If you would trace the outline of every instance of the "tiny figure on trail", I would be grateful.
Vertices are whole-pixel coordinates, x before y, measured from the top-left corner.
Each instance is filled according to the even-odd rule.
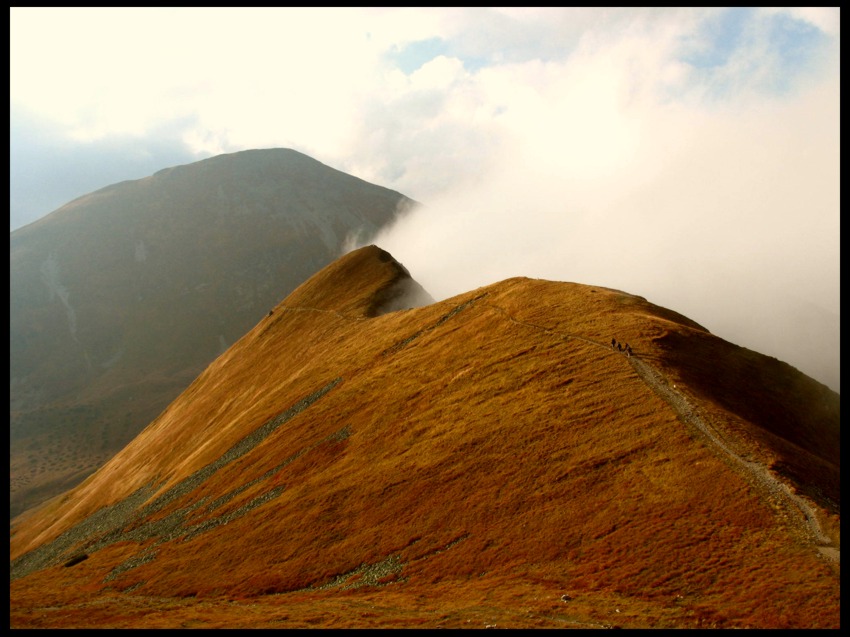
[[[617,343],[617,350],[620,352],[624,351],[623,350],[622,345],[619,343]]]
[[[629,357],[631,357],[633,353],[632,349],[629,344],[626,344],[625,348],[626,354]]]
[[[616,347],[617,343],[615,339],[613,337],[611,341],[611,346],[612,350],[617,348]]]

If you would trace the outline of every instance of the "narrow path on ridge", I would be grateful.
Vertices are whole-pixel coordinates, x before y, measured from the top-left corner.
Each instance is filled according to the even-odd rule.
[[[348,316],[338,311],[316,308],[305,306],[290,306],[280,305],[277,309],[289,312],[307,312],[331,314],[336,316],[345,320],[352,320],[359,321],[368,320],[368,317],[356,316]],[[272,316],[275,310],[272,310],[267,316]]]
[[[823,532],[814,509],[805,499],[793,493],[788,485],[781,481],[762,464],[745,459],[732,449],[706,421],[698,409],[672,384],[655,368],[635,355],[630,356],[617,352],[628,361],[641,379],[658,395],[670,405],[682,421],[727,458],[766,496],[779,504],[786,511],[788,521],[812,540],[819,550],[827,559],[840,562],[840,550],[832,545],[830,538]],[[501,313],[513,323],[535,329],[551,335],[580,340],[601,347],[615,354],[610,345],[578,335],[556,331],[544,326],[518,319],[501,307],[488,303],[486,305]]]
[[[827,559],[840,563],[840,552],[821,528],[814,508],[803,498],[793,493],[790,487],[775,476],[763,464],[745,459],[730,447],[721,437],[715,428],[708,424],[702,414],[675,385],[670,383],[662,373],[636,355],[627,356],[623,353],[613,351],[610,344],[575,334],[561,332],[541,325],[518,319],[503,308],[485,301],[484,305],[500,313],[513,323],[566,339],[576,339],[618,354],[627,360],[644,383],[671,406],[679,418],[712,447],[718,451],[769,499],[777,503],[785,512],[789,523],[810,539]],[[349,317],[337,311],[306,307],[293,307],[281,306],[281,310],[295,312],[319,312],[333,314],[344,320],[368,320],[363,317]],[[460,305],[438,322],[442,322],[462,309],[488,295],[486,293]]]

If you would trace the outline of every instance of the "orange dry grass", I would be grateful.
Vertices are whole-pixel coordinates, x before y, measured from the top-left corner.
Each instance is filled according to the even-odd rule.
[[[731,344],[719,348],[713,335],[670,330],[658,343],[664,352],[662,363],[668,373],[689,387],[697,397],[710,400],[709,408],[735,415],[721,420],[736,437],[746,439],[751,447],[758,449],[768,463],[772,463],[825,508],[837,512],[840,507],[840,396],[825,386],[803,375],[786,363]]]
[[[12,539],[13,556],[95,510],[108,497],[119,499],[158,475],[174,483],[219,456],[255,428],[336,377],[344,381],[268,437],[251,452],[225,466],[157,517],[205,498],[214,499],[292,459],[271,476],[238,494],[214,515],[236,510],[276,485],[286,487],[279,497],[228,523],[182,543],[179,539],[157,546],[157,557],[103,584],[104,573],[135,551],[129,543],[110,546],[73,568],[52,567],[11,583],[12,626],[446,627],[662,626],[838,627],[840,602],[839,578],[812,548],[780,525],[774,511],[741,475],[690,433],[670,407],[647,386],[624,357],[606,347],[612,337],[631,344],[638,355],[659,361],[670,353],[657,346],[675,328],[699,334],[698,326],[669,323],[676,315],[614,290],[515,278],[428,307],[364,320],[363,291],[340,303],[349,313],[307,311],[316,280],[301,288],[206,371],[155,423],[75,494],[76,509],[53,509],[60,525],[30,520]],[[368,564],[398,564],[375,581],[354,571]],[[385,285],[395,274],[370,261],[369,279]],[[200,507],[191,514],[192,524],[210,516]],[[695,394],[707,379],[691,378]],[[356,581],[367,583],[363,588],[340,588]],[[325,311],[333,296],[319,295]],[[347,426],[349,437],[332,437]]]

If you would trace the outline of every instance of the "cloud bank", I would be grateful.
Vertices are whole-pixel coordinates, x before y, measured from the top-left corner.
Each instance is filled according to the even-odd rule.
[[[12,212],[26,194],[20,184],[38,183],[45,195],[67,179],[74,158],[85,157],[90,190],[172,165],[247,148],[292,147],[343,171],[402,192],[424,204],[378,239],[434,297],[442,298],[515,275],[579,282],[623,289],[685,314],[723,338],[781,359],[839,390],[840,140],[840,9],[648,9],[446,8],[100,9],[16,8],[11,10]],[[133,147],[149,162],[122,160],[114,150]],[[20,206],[20,220],[51,212]],[[37,160],[52,155],[68,164]]]
[[[725,339],[786,361],[837,390],[839,386],[840,241],[839,236],[839,142],[832,125],[838,118],[838,86],[820,87],[794,101],[764,108],[697,114],[672,107],[655,114],[620,113],[611,128],[629,128],[632,115],[641,123],[630,146],[613,151],[629,157],[618,165],[593,165],[592,154],[598,151],[593,136],[580,142],[591,146],[589,162],[579,168],[574,157],[558,155],[571,144],[553,131],[550,146],[519,146],[490,167],[481,182],[435,199],[378,237],[375,242],[399,257],[429,292],[439,299],[516,275],[600,285],[628,291],[689,316]],[[541,154],[549,151],[548,176],[541,174]],[[599,146],[614,145],[600,132]],[[570,177],[584,169],[582,178]]]

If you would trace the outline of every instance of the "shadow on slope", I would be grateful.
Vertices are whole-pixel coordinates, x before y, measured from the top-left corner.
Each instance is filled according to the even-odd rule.
[[[261,625],[260,610],[233,618],[233,599],[310,617],[324,614],[333,600],[382,600],[384,607],[367,611],[383,626],[411,626],[411,611],[451,608],[461,626],[482,616],[499,617],[499,627],[531,627],[542,613],[564,626],[697,627],[836,627],[839,619],[840,583],[818,552],[781,525],[769,503],[707,445],[690,435],[677,412],[638,375],[627,357],[609,346],[612,336],[632,344],[639,356],[656,362],[667,356],[654,340],[670,330],[698,329],[633,295],[580,285],[513,278],[417,309],[373,316],[387,299],[375,300],[407,277],[405,268],[373,245],[340,258],[297,289],[214,363],[125,449],[84,484],[16,525],[10,543],[14,626],[177,626],[188,617],[230,616],[233,625]],[[150,602],[150,613],[128,619],[124,611],[135,598]],[[360,616],[337,620],[360,628],[373,620]],[[298,625],[286,615],[277,627]]]
[[[784,362],[725,341],[705,332],[676,329],[669,331],[655,342],[664,350],[663,360],[676,370],[684,383],[700,397],[755,425],[746,432],[777,454],[774,469],[787,476],[804,492],[833,513],[840,513],[840,395]]]

